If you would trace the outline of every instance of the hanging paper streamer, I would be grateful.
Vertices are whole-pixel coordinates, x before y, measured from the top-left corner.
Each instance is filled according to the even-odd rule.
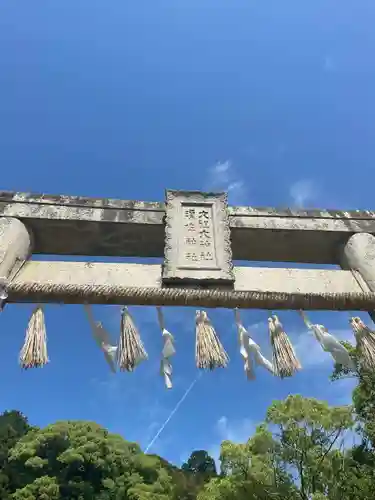
[[[198,368],[213,370],[215,368],[222,367],[226,367],[229,361],[229,358],[216,333],[216,332],[209,319],[206,312],[197,310],[196,313],[196,364]]]
[[[161,307],[157,307],[158,320],[160,328],[162,332],[163,342],[162,357],[160,369],[160,373],[164,378],[165,384],[168,389],[172,388],[172,367],[170,359],[175,353],[174,343],[174,339],[172,335],[165,327],[164,318],[163,313]]]
[[[110,368],[113,373],[116,373],[116,362],[117,346],[112,345],[109,334],[108,333],[103,326],[101,322],[95,321],[93,315],[91,306],[89,304],[85,304],[84,306],[88,319],[93,337],[104,354],[105,359]]]
[[[235,309],[235,319],[237,327],[240,349],[240,353],[244,360],[244,370],[249,381],[255,379],[254,362],[259,365],[263,366],[265,368],[273,374],[274,374],[273,365],[260,353],[260,348],[250,336],[249,332],[245,329],[241,321],[240,316],[238,309]]]
[[[360,355],[360,362],[366,369],[371,370],[375,370],[375,332],[369,329],[359,317],[353,317],[349,321],[355,334],[357,343],[357,348]]]
[[[297,358],[292,345],[288,337],[284,331],[281,323],[276,315],[272,315],[268,320],[272,348],[273,350],[273,367],[276,375],[283,378],[292,376],[296,371],[301,369],[301,366]]]
[[[235,310],[235,315],[238,333],[238,337],[240,348],[240,353],[244,361],[244,369],[246,376],[248,380],[255,380],[255,373],[253,364],[253,360],[251,358],[251,354],[249,342],[249,336],[246,330],[240,322],[239,314],[237,310]]]
[[[29,321],[26,333],[25,341],[20,353],[19,360],[21,367],[25,369],[45,366],[49,361],[47,351],[47,343],[45,321],[43,310],[41,306],[37,306],[34,310]]]
[[[129,312],[127,307],[122,308],[121,321],[121,327],[120,338],[118,348],[118,358],[117,356],[118,365],[121,371],[133,371],[136,366],[141,362],[149,358],[141,340],[140,335]]]
[[[304,311],[300,311],[300,314],[305,324],[313,333],[318,341],[325,352],[329,352],[336,363],[337,363],[348,369],[354,369],[355,365],[349,354],[346,348],[332,335],[328,331],[323,325],[316,324],[312,324],[309,320],[307,316]]]

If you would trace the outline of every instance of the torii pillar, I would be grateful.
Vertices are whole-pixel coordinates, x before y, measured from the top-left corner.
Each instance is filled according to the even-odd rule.
[[[375,292],[375,236],[368,233],[357,233],[351,236],[344,247],[341,258],[341,266],[345,269],[351,269],[359,285],[364,292]],[[369,311],[369,315],[375,323],[375,311]]]
[[[2,288],[6,287],[9,279],[13,277],[30,255],[32,250],[31,236],[25,225],[20,220],[15,218],[1,217],[0,220],[0,287]]]

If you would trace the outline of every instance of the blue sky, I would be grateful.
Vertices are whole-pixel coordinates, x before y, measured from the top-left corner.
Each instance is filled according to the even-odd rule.
[[[342,209],[361,208],[373,209],[375,170],[375,30],[375,4],[369,0],[363,2],[315,0],[311,2],[292,1],[212,0],[110,1],[21,2],[5,0],[0,5],[0,131],[1,189],[157,201],[164,199],[164,189],[228,189],[230,203],[258,206],[313,206]],[[2,384],[0,409],[18,408],[27,414],[33,424],[44,425],[60,419],[92,419],[145,447],[198,373],[194,365],[194,312],[189,309],[165,310],[167,325],[176,338],[174,390],[167,392],[157,374],[161,344],[154,308],[132,308],[151,360],[132,374],[111,375],[90,334],[82,306],[51,306],[45,308],[51,363],[44,369],[22,373],[16,362],[32,307],[12,304],[1,315],[2,361],[0,365]],[[268,404],[293,392],[325,399],[334,404],[349,402],[352,382],[328,384],[332,363],[306,332],[295,312],[279,314],[300,355],[304,370],[292,379],[281,381],[259,370],[256,382],[248,383],[244,378],[231,311],[219,310],[209,312],[232,360],[227,370],[203,374],[151,450],[178,464],[195,448],[205,448],[216,455],[221,439],[245,440],[264,415]],[[242,316],[268,357],[267,311],[248,311]],[[342,338],[350,338],[347,313],[315,313],[312,320],[322,322]],[[95,313],[116,338],[119,328],[119,307],[95,307]]]

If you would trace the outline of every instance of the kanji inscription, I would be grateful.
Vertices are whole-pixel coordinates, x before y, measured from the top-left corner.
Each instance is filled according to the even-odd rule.
[[[226,197],[224,193],[210,193],[179,191],[167,191],[166,220],[166,235],[165,258],[163,277],[164,282],[178,281],[221,282],[233,282],[230,236]]]
[[[185,232],[184,237],[185,252],[182,258],[184,266],[186,262],[198,263],[199,266],[211,268],[214,266],[217,267],[214,243],[214,236],[212,224],[212,205],[198,205],[193,207],[182,202]]]

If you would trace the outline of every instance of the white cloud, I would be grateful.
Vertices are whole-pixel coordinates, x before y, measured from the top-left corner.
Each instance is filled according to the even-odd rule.
[[[294,206],[302,208],[307,204],[316,200],[317,196],[317,188],[315,182],[310,179],[303,179],[293,183],[290,187],[289,191],[289,195],[291,199]]]
[[[335,62],[332,56],[330,55],[326,55],[324,59],[323,66],[324,70],[327,72],[331,72],[335,71],[336,67]]]
[[[215,174],[222,175],[222,177],[224,180],[224,181],[228,180],[226,176],[231,166],[231,162],[228,160],[227,160],[223,162],[218,162],[212,169]]]
[[[243,443],[247,441],[255,431],[256,425],[251,419],[246,418],[236,421],[230,422],[226,416],[220,417],[216,423],[216,431],[219,436],[222,440],[229,440],[233,442],[239,443]]]
[[[251,335],[252,332],[259,332],[263,330],[268,330],[268,322],[267,320],[265,321],[259,321],[255,323],[253,323],[249,326],[246,327],[248,331]]]
[[[219,459],[220,455],[220,450],[222,441],[227,440],[237,443],[245,443],[254,433],[256,429],[256,423],[250,419],[246,418],[238,420],[231,421],[225,416],[221,416],[215,424],[215,433],[218,437],[217,441],[208,447],[208,452],[214,459],[218,469],[220,465]]]
[[[246,189],[243,181],[237,173],[230,159],[222,162],[217,163],[209,169],[208,174],[207,189],[217,191],[223,191],[228,192],[229,203],[238,205],[246,203]]]

